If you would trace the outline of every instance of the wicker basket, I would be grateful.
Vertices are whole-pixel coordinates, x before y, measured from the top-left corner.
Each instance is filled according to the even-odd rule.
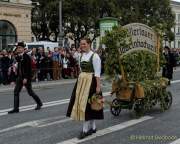
[[[118,93],[116,93],[116,97],[121,100],[130,101],[131,99],[132,94],[132,90],[129,88],[123,88],[125,89],[120,89],[122,90],[118,91]]]
[[[135,86],[135,98],[144,98],[144,90],[143,86],[139,83],[136,83]]]
[[[95,101],[94,99],[91,103],[91,109],[97,111],[99,111],[103,109],[103,105],[104,101],[103,103],[103,97],[102,96],[98,96],[97,94]]]

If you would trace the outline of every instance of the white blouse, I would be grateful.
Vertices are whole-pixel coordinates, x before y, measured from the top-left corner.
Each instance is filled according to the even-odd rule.
[[[95,52],[92,60],[93,64],[94,72],[95,77],[100,77],[101,71],[101,60],[98,54],[96,53]],[[84,61],[88,62],[90,59],[93,53],[94,52],[90,51],[87,53],[82,53],[81,62]]]

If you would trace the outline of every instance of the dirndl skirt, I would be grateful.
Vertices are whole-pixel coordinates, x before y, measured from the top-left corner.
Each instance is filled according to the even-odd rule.
[[[70,117],[75,120],[80,120],[78,121],[82,120],[84,121],[93,120],[97,120],[104,119],[104,116],[103,109],[98,111],[91,109],[91,105],[87,102],[86,104],[85,111],[85,118],[83,119],[75,119],[72,117],[72,113],[73,109],[76,99],[77,95],[76,97],[76,92],[78,83],[78,79],[77,81],[72,92],[72,93],[69,104],[66,115],[68,117]],[[92,80],[90,86],[89,92],[88,99],[92,97],[95,92],[96,94],[96,87],[97,83],[96,82],[96,78],[93,76],[92,75]]]

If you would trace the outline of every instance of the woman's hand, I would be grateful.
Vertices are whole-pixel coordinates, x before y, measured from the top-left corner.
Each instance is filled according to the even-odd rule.
[[[98,85],[96,88],[96,94],[99,94],[101,91],[101,89]]]
[[[98,95],[101,91],[101,90],[100,77],[96,77],[96,92]]]

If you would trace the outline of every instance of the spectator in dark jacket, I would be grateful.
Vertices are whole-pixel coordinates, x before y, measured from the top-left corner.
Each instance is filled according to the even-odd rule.
[[[46,61],[45,63],[46,59],[45,53],[43,48],[39,48],[39,50],[37,56],[37,60],[38,74],[38,79],[41,81],[46,79]]]
[[[14,84],[16,80],[17,72],[17,63],[15,59],[15,56],[12,52],[11,55],[10,62],[11,60],[10,65],[8,72],[8,79],[10,84]]]
[[[171,52],[169,47],[167,46],[165,46],[164,49],[164,53],[163,54],[165,58],[165,63],[163,67],[162,76],[168,78],[169,80],[169,84],[170,86],[170,81],[173,77],[173,67],[175,67],[176,63],[176,61],[173,53]]]
[[[1,66],[2,70],[3,84],[6,85],[8,84],[8,70],[10,66],[10,57],[9,59],[8,54],[6,50],[3,50],[3,54],[2,52],[3,56],[1,59]]]

